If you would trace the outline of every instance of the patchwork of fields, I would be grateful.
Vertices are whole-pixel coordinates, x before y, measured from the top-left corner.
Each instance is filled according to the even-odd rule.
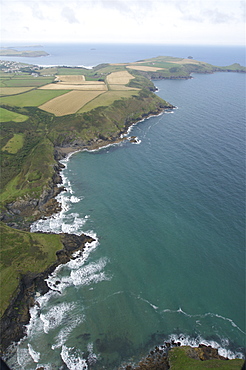
[[[85,75],[81,74],[73,74],[73,69],[69,69],[67,74],[55,75],[49,78],[42,76],[35,78],[29,75],[25,76],[21,75],[13,76],[0,75],[1,99],[2,104],[21,107],[35,106],[56,116],[61,116],[78,113],[82,113],[101,106],[106,106],[111,104],[116,100],[124,98],[128,98],[138,91],[138,88],[126,86],[135,77],[125,70],[108,73],[107,72],[104,83],[103,79],[91,80],[87,80]],[[75,68],[74,73],[80,71]],[[63,68],[61,72],[67,72]]]
[[[42,69],[39,74],[34,73],[8,74],[0,72],[0,94],[2,104],[11,106],[24,107],[37,107],[56,116],[63,116],[71,114],[87,112],[98,107],[111,105],[116,100],[127,98],[137,94],[141,88],[141,74],[148,73],[151,78],[155,78],[155,73],[163,77],[167,78],[171,76],[186,76],[190,74],[184,70],[184,66],[192,64],[199,68],[203,67],[203,63],[198,61],[183,58],[165,57],[158,57],[139,61],[134,63],[108,64],[96,67],[93,69],[62,67],[51,67]],[[12,116],[13,120],[19,118]]]
[[[39,108],[51,113],[55,114],[57,116],[61,116],[75,113],[83,106],[95,98],[103,92],[101,91],[79,91],[73,90],[63,95],[50,100],[44,104],[39,106]]]
[[[4,106],[23,107],[37,107],[56,116],[63,116],[71,114],[87,112],[98,107],[107,106],[113,104],[115,100],[125,99],[137,94],[143,86],[142,76],[146,77],[146,72],[151,79],[158,78],[177,78],[189,76],[190,71],[186,70],[192,64],[197,71],[203,71],[205,64],[195,60],[187,58],[168,57],[158,57],[130,63],[106,64],[100,65],[92,69],[64,67],[51,67],[42,69],[37,73],[3,73],[0,69],[0,91],[1,101]],[[23,119],[23,117],[5,114],[1,118],[3,121],[9,117],[15,121]]]

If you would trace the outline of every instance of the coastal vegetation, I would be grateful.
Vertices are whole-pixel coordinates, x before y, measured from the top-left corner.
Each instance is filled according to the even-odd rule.
[[[235,359],[229,360],[222,356],[220,356],[217,349],[201,344],[197,347],[185,346],[181,346],[180,342],[170,341],[172,342],[165,342],[165,344],[150,351],[149,355],[143,359],[135,366],[128,365],[124,370],[166,370],[170,369],[175,370],[188,370],[195,369],[193,370],[212,369],[231,370],[235,369],[239,370],[243,369],[244,359]]]
[[[0,224],[1,246],[1,296],[5,298],[0,300],[0,311],[1,317],[7,308],[10,301],[13,295],[13,291],[17,291],[20,276],[28,272],[33,272],[38,273],[44,271],[46,268],[54,263],[56,259],[56,252],[62,248],[62,244],[59,236],[57,235],[35,233],[31,233],[11,228],[1,222]]]
[[[159,57],[134,63],[122,64],[102,64],[91,69],[63,67],[41,67],[12,63],[2,63],[0,74],[1,98],[0,114],[1,122],[0,147],[1,153],[1,199],[0,203],[1,217],[1,247],[0,251],[1,293],[1,314],[2,316],[16,295],[20,281],[26,274],[43,272],[56,261],[56,251],[62,248],[61,235],[32,234],[28,231],[31,223],[39,218],[49,216],[60,209],[54,198],[62,189],[57,186],[61,181],[59,174],[61,168],[58,161],[71,151],[98,147],[120,141],[130,125],[150,115],[156,115],[167,109],[172,109],[173,105],[154,95],[155,87],[151,79],[170,78],[174,79],[191,78],[190,73],[212,73],[218,71],[246,72],[246,68],[236,64],[229,67],[218,67],[194,60],[169,57]],[[13,305],[12,310],[19,311]]]

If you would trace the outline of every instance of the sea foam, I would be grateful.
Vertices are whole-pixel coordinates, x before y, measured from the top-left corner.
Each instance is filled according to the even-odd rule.
[[[83,352],[80,351],[76,349],[67,347],[68,346],[63,345],[62,347],[61,356],[62,359],[64,363],[65,363],[69,370],[87,370],[88,368],[88,366],[85,359],[83,357]]]

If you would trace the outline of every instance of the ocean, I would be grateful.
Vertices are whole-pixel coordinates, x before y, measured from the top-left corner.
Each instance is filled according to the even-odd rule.
[[[245,350],[245,93],[245,74],[219,72],[207,75],[194,74],[192,79],[153,81],[158,89],[157,94],[175,106],[173,111],[149,118],[132,126],[130,133],[138,138],[137,143],[124,142],[91,152],[78,152],[63,161],[66,167],[61,174],[67,191],[58,195],[63,207],[62,213],[32,225],[32,231],[87,233],[94,236],[96,240],[80,257],[58,268],[48,279],[48,284],[56,289],[36,299],[39,305],[31,309],[31,321],[27,328],[27,335],[16,347],[9,364],[12,369],[92,369],[115,370],[138,361],[153,348],[171,340],[191,345],[210,344],[219,349],[219,353],[230,358],[242,357]],[[221,66],[243,61],[242,48],[176,47],[167,46],[167,54],[164,46],[146,46],[146,56],[143,45],[123,49],[113,58],[116,46],[100,45],[105,55],[96,50],[100,58],[81,60],[81,65],[95,65],[103,61],[118,62],[132,61],[159,55],[189,56]],[[64,46],[64,64],[73,65],[78,45],[74,45],[73,56],[68,64],[68,49]]]

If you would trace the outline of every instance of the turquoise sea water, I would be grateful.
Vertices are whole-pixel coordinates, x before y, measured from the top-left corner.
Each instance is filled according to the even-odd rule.
[[[33,309],[27,338],[18,345],[15,356],[9,362],[16,369],[35,369],[43,365],[45,369],[118,369],[122,364],[137,361],[153,347],[171,339],[179,339],[182,343],[197,344],[201,342],[211,344],[220,348],[220,353],[232,357],[241,356],[245,347],[245,182],[245,74],[217,73],[212,75],[193,75],[194,79],[183,81],[155,81],[159,95],[177,107],[174,111],[150,118],[134,126],[130,134],[138,137],[139,145],[127,142],[92,152],[79,152],[70,157],[63,172],[64,182],[68,191],[60,197],[65,209],[60,215],[34,225],[33,230],[80,232],[87,232],[97,237],[98,242],[86,251],[84,256],[60,268],[49,279],[50,286],[58,291],[52,291],[43,297],[37,297],[40,306]]]

